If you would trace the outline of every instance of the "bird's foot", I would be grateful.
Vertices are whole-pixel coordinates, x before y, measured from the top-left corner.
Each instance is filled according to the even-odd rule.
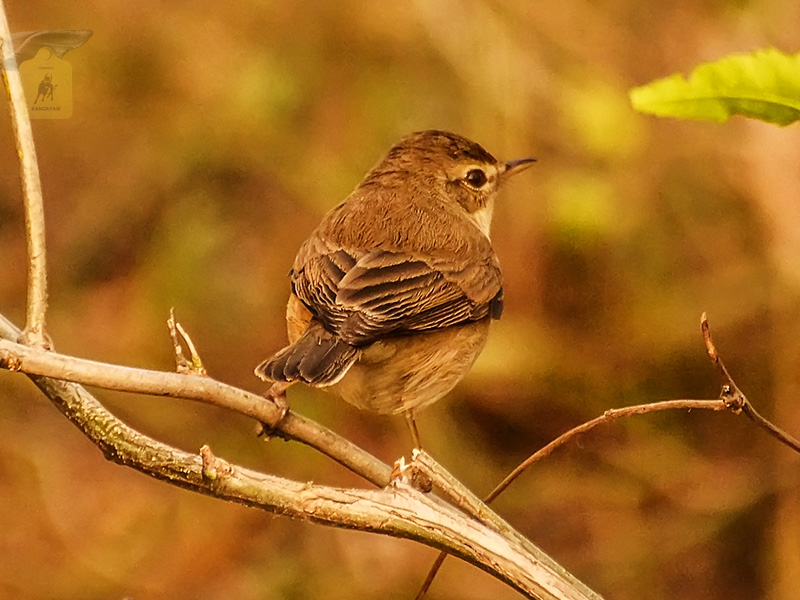
[[[430,493],[433,487],[433,482],[428,476],[415,467],[413,461],[408,463],[403,456],[394,463],[390,477],[389,486],[398,482],[402,482],[423,493]]]
[[[274,405],[278,411],[276,416],[271,423],[261,422],[257,425],[256,433],[258,437],[263,437],[267,440],[273,437],[278,437],[286,439],[286,437],[281,430],[281,425],[289,411],[290,407],[286,397],[286,390],[289,386],[289,383],[279,382],[275,382],[263,396]]]

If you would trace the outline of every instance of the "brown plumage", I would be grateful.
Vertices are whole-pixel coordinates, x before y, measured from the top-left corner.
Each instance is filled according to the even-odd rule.
[[[439,131],[424,131],[408,135],[395,145],[346,200],[331,210],[299,250],[291,271],[292,293],[286,310],[290,345],[256,367],[257,376],[276,383],[272,392],[282,393],[294,380],[326,388],[357,406],[382,413],[410,412],[442,397],[464,376],[484,346],[490,320],[502,314],[503,282],[499,262],[490,242],[489,225],[499,182],[533,162],[530,158],[503,164],[477,144],[455,134]]]

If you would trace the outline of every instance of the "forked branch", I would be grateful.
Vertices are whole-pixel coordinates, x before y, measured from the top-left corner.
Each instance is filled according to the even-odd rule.
[[[701,317],[701,327],[707,351],[712,361],[718,369],[722,383],[720,398],[726,403],[727,407],[737,413],[742,412],[755,423],[781,442],[796,451],[800,453],[800,442],[782,429],[759,414],[732,378],[720,357],[711,336],[706,313],[704,312]]]
[[[401,479],[390,482],[381,490],[342,489],[296,482],[246,469],[215,457],[209,448],[204,447],[198,455],[187,453],[148,437],[121,422],[80,385],[41,375],[47,372],[63,379],[79,379],[99,385],[105,377],[137,374],[134,387],[161,395],[178,395],[222,405],[229,401],[241,412],[246,412],[251,394],[204,377],[171,373],[153,373],[76,359],[6,341],[0,341],[0,368],[24,372],[83,433],[100,448],[108,459],[169,483],[226,500],[238,502],[301,520],[412,539],[458,556],[510,585],[526,597],[542,600],[596,600],[600,598],[554,562],[543,561],[541,555],[531,552],[532,544],[517,533],[498,529],[458,510],[435,496],[421,493]],[[329,439],[345,444],[356,453],[367,454],[335,434],[290,412],[280,425],[297,434],[303,427],[321,430]],[[20,333],[0,316],[0,337],[13,338]],[[372,458],[385,468],[373,479],[387,481],[388,467]],[[254,397],[258,402],[251,410],[272,406],[262,398]],[[159,381],[163,386],[160,392],[147,387]],[[212,402],[215,393],[226,398],[225,402]]]

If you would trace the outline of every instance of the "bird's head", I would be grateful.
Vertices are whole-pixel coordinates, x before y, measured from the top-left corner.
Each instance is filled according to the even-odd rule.
[[[522,171],[536,161],[532,158],[524,158],[507,162],[499,161],[480,145],[454,133],[437,130],[426,130],[407,135],[394,145],[378,165],[370,172],[364,183],[368,184],[387,179],[395,180],[408,189],[414,188],[414,184],[435,188],[426,191],[448,202],[454,202],[466,212],[466,216],[488,237],[495,197],[502,183],[513,175]]]

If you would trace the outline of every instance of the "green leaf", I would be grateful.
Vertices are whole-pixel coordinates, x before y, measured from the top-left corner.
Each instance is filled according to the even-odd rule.
[[[702,64],[693,71],[687,80],[679,73],[629,91],[632,104],[637,111],[663,116],[698,119],[723,122],[733,115],[738,114],[783,126],[791,124],[800,118],[800,54],[790,56],[773,49],[764,49],[748,54],[728,56],[715,62]]]

